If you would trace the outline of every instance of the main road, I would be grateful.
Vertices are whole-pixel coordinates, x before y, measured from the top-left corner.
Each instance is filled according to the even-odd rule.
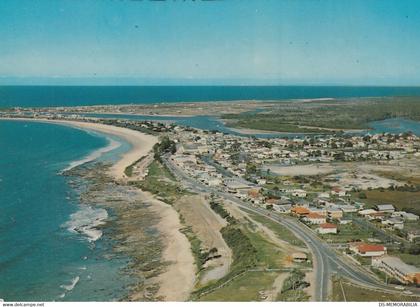
[[[295,220],[272,212],[260,207],[255,207],[248,203],[239,199],[231,194],[207,186],[191,177],[171,161],[168,156],[163,156],[163,162],[185,187],[197,193],[210,193],[230,201],[243,209],[265,217],[286,227],[304,241],[313,254],[316,285],[314,299],[317,301],[327,301],[329,293],[331,273],[335,273],[339,276],[347,278],[359,285],[374,290],[378,290],[395,293],[401,293],[386,285],[374,277],[370,273],[360,266],[357,266],[320,239],[311,229]]]

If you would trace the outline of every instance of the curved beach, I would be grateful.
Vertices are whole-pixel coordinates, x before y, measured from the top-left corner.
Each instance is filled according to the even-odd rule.
[[[155,199],[152,195],[139,190],[138,196],[140,201],[146,202],[152,204],[153,211],[159,215],[161,221],[156,225],[160,232],[165,248],[162,255],[163,259],[168,265],[166,269],[157,279],[160,286],[159,295],[163,300],[170,301],[183,301],[187,299],[192,289],[194,281],[195,275],[194,259],[192,255],[190,243],[184,235],[180,232],[181,224],[178,213],[173,207]],[[152,154],[153,147],[158,141],[157,137],[126,128],[97,123],[74,121],[61,120],[29,119],[24,118],[20,119],[15,118],[9,120],[34,121],[71,126],[77,128],[93,131],[107,135],[116,136],[124,140],[131,145],[130,149],[121,155],[117,162],[112,165],[110,169],[110,175],[117,181],[123,181],[127,178],[124,172],[126,168],[143,157]],[[134,293],[132,297],[137,297]]]

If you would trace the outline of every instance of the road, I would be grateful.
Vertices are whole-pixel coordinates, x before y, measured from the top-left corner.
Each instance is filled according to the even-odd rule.
[[[323,241],[309,228],[295,220],[272,212],[260,207],[255,207],[250,204],[239,199],[231,194],[207,186],[191,177],[178,167],[167,157],[163,157],[163,162],[185,187],[195,192],[213,194],[232,202],[240,208],[256,213],[284,226],[304,241],[313,254],[314,264],[315,278],[317,286],[315,290],[315,295],[314,300],[319,301],[328,301],[331,274],[333,273],[351,280],[355,283],[367,288],[400,294],[400,292],[386,285],[372,276],[370,273],[361,267],[356,265],[337,253],[333,248]]]

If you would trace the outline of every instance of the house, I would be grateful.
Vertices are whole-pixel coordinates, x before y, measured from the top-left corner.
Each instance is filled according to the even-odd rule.
[[[218,178],[210,178],[207,182],[210,187],[217,187],[221,185],[222,184],[222,180]]]
[[[261,185],[265,185],[267,182],[267,180],[265,179],[260,178],[256,180],[257,182],[257,184]]]
[[[293,196],[297,197],[301,197],[303,198],[307,196],[307,195],[306,191],[305,191],[301,189],[294,189],[292,190],[287,190],[286,192],[290,193]]]
[[[310,213],[304,217],[304,221],[305,221],[312,224],[321,224],[326,223],[326,219],[325,216],[321,215],[317,213],[312,213],[312,212]]]
[[[308,260],[308,258],[306,254],[302,252],[295,252],[297,253],[293,253],[292,256],[293,262],[299,262],[297,263],[303,262]]]
[[[381,223],[384,225],[388,225],[393,227],[394,229],[398,229],[402,230],[404,227],[404,222],[401,218],[397,217],[391,217],[391,218],[383,220],[382,221]]]
[[[419,241],[420,237],[420,231],[418,230],[412,230],[407,233],[407,238],[410,242],[414,242]]]
[[[376,213],[377,213],[377,211],[372,209],[366,209],[358,211],[358,214],[365,217],[371,214]]]
[[[331,207],[327,209],[327,213],[329,218],[334,219],[341,219],[343,216],[343,211],[338,207]]]
[[[394,206],[391,204],[384,204],[380,205],[376,205],[375,207],[377,211],[382,212],[389,213],[393,213],[395,210]]]
[[[307,208],[309,209],[311,213],[316,213],[322,216],[326,217],[328,214],[327,215],[327,210],[324,208],[311,207]]]
[[[226,186],[229,193],[236,193],[240,190],[245,190],[247,191],[251,189],[252,187],[246,183],[235,179],[225,179],[224,182],[225,186]]]
[[[295,207],[294,206],[291,210],[292,214],[298,216],[298,217],[302,217],[308,215],[310,212],[311,211],[307,208],[299,206]]]
[[[317,228],[317,232],[321,234],[337,234],[337,225],[329,223],[322,223],[324,224],[320,224],[319,228]]]
[[[377,220],[378,221],[383,220],[385,217],[385,213],[383,212],[373,212],[375,213],[368,214],[367,217],[369,220],[373,221]]]
[[[364,257],[377,257],[382,256],[386,254],[386,247],[382,245],[378,245],[368,244],[361,242],[355,242],[349,244],[349,249],[358,255]]]
[[[292,205],[290,204],[276,204],[274,205],[273,206],[273,210],[274,210],[281,213],[290,213],[291,211]]]
[[[417,221],[419,220],[419,216],[415,214],[411,213],[404,212],[403,211],[402,216],[404,219],[404,220],[409,221]]]
[[[318,194],[318,197],[321,198],[330,198],[330,197],[329,193],[325,192],[322,192]]]
[[[259,189],[251,189],[249,190],[248,191],[248,196],[251,198],[255,198],[259,197],[260,193],[259,194]]]
[[[193,154],[198,153],[198,145],[190,142],[191,143],[184,143],[180,146],[179,151],[180,153],[187,154]]]
[[[381,270],[387,274],[395,278],[404,284],[413,284],[420,285],[420,269],[414,266],[404,263],[400,258],[391,256],[384,256],[380,257],[376,257],[372,258],[372,266],[373,266]]]
[[[341,197],[347,196],[346,195],[346,191],[341,189],[342,188],[337,187],[333,187],[331,191],[331,195],[335,195]]]
[[[353,213],[358,211],[358,210],[355,206],[351,205],[341,205],[339,208],[345,213]]]

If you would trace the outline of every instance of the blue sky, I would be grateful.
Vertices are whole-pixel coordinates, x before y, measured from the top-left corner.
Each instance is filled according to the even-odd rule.
[[[350,1],[330,0],[228,0],[212,1],[174,0],[158,1],[142,0],[0,0],[0,84],[233,84],[319,84],[362,85],[420,85],[420,1],[354,0]]]

